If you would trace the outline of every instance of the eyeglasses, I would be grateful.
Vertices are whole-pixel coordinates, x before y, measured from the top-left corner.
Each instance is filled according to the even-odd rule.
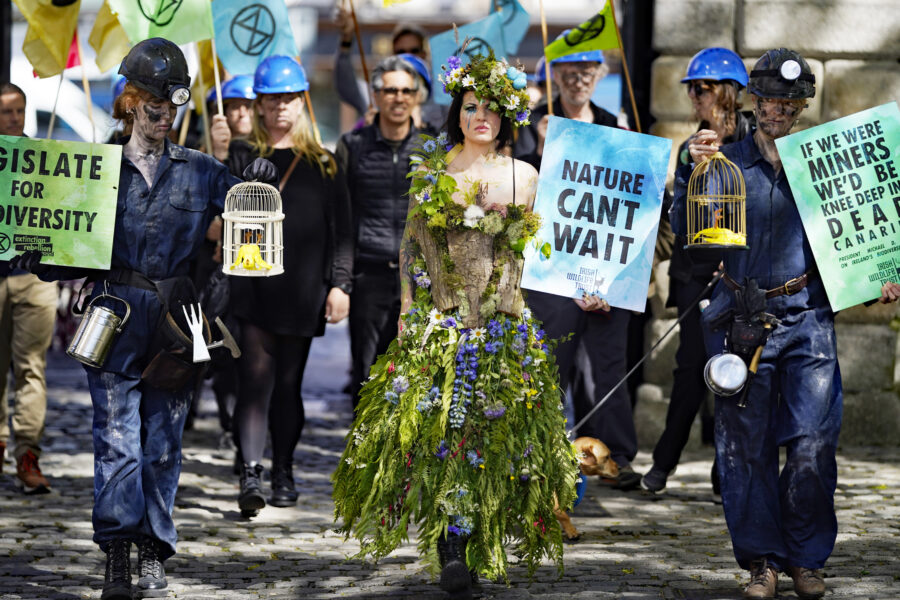
[[[394,48],[394,54],[412,54],[420,57],[424,57],[424,51],[422,47],[414,47],[410,48]]]
[[[772,111],[790,117],[797,115],[800,111],[808,106],[806,103],[789,100],[761,98],[757,98],[758,107],[763,111],[767,112]]]
[[[401,94],[411,96],[418,92],[418,88],[408,88],[386,87],[376,90],[387,96],[395,96]]]
[[[560,76],[563,83],[567,85],[572,85],[579,81],[586,83],[591,83],[597,76],[600,70],[594,69],[587,69],[585,70],[577,70],[565,72],[566,73],[560,72]]]
[[[689,94],[693,92],[695,96],[700,97],[704,95],[705,93],[714,91],[710,84],[705,83],[701,81],[688,81],[687,84],[687,91]]]

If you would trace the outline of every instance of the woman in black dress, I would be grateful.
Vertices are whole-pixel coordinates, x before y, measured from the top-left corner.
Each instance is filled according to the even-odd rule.
[[[298,500],[292,472],[293,454],[305,422],[300,388],[312,338],[323,335],[326,322],[337,323],[348,315],[352,268],[352,244],[349,196],[333,155],[316,142],[304,110],[303,92],[309,88],[303,68],[290,56],[271,56],[261,63],[255,72],[254,89],[256,93],[254,126],[248,142],[232,141],[227,161],[233,171],[239,172],[256,157],[265,157],[278,167],[284,214],[284,273],[273,277],[255,278],[234,277],[232,281],[232,309],[240,324],[242,355],[238,362],[239,392],[233,423],[242,458],[239,504],[243,516],[254,516],[266,503],[260,484],[261,461],[268,430],[271,435],[273,457],[271,506],[292,506]]]

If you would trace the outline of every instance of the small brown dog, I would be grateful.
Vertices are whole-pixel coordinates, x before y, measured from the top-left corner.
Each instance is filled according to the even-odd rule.
[[[591,437],[579,437],[573,443],[577,450],[580,463],[580,468],[583,476],[591,476],[596,475],[606,478],[618,478],[618,466],[611,458],[609,448],[599,440]],[[557,506],[553,507],[555,515],[563,529],[568,541],[578,541],[580,535],[567,514]]]

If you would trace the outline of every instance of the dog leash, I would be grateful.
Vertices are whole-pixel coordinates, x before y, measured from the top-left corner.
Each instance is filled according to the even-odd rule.
[[[613,394],[643,363],[654,351],[659,345],[684,319],[695,307],[707,293],[724,275],[724,270],[719,270],[706,285],[702,291],[691,303],[689,307],[669,328],[650,349],[602,399],[577,423],[567,433],[567,437],[571,439],[575,431],[585,424],[588,420]]]

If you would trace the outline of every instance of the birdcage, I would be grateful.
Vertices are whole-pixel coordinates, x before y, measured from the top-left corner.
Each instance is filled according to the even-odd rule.
[[[708,159],[696,166],[689,180],[687,192],[687,248],[695,247],[739,249],[747,249],[746,240],[745,182],[740,170],[720,152],[716,152]]]
[[[222,254],[223,272],[230,275],[261,277],[283,274],[283,214],[281,196],[276,188],[267,184],[255,182],[246,182],[232,186],[225,199]]]

